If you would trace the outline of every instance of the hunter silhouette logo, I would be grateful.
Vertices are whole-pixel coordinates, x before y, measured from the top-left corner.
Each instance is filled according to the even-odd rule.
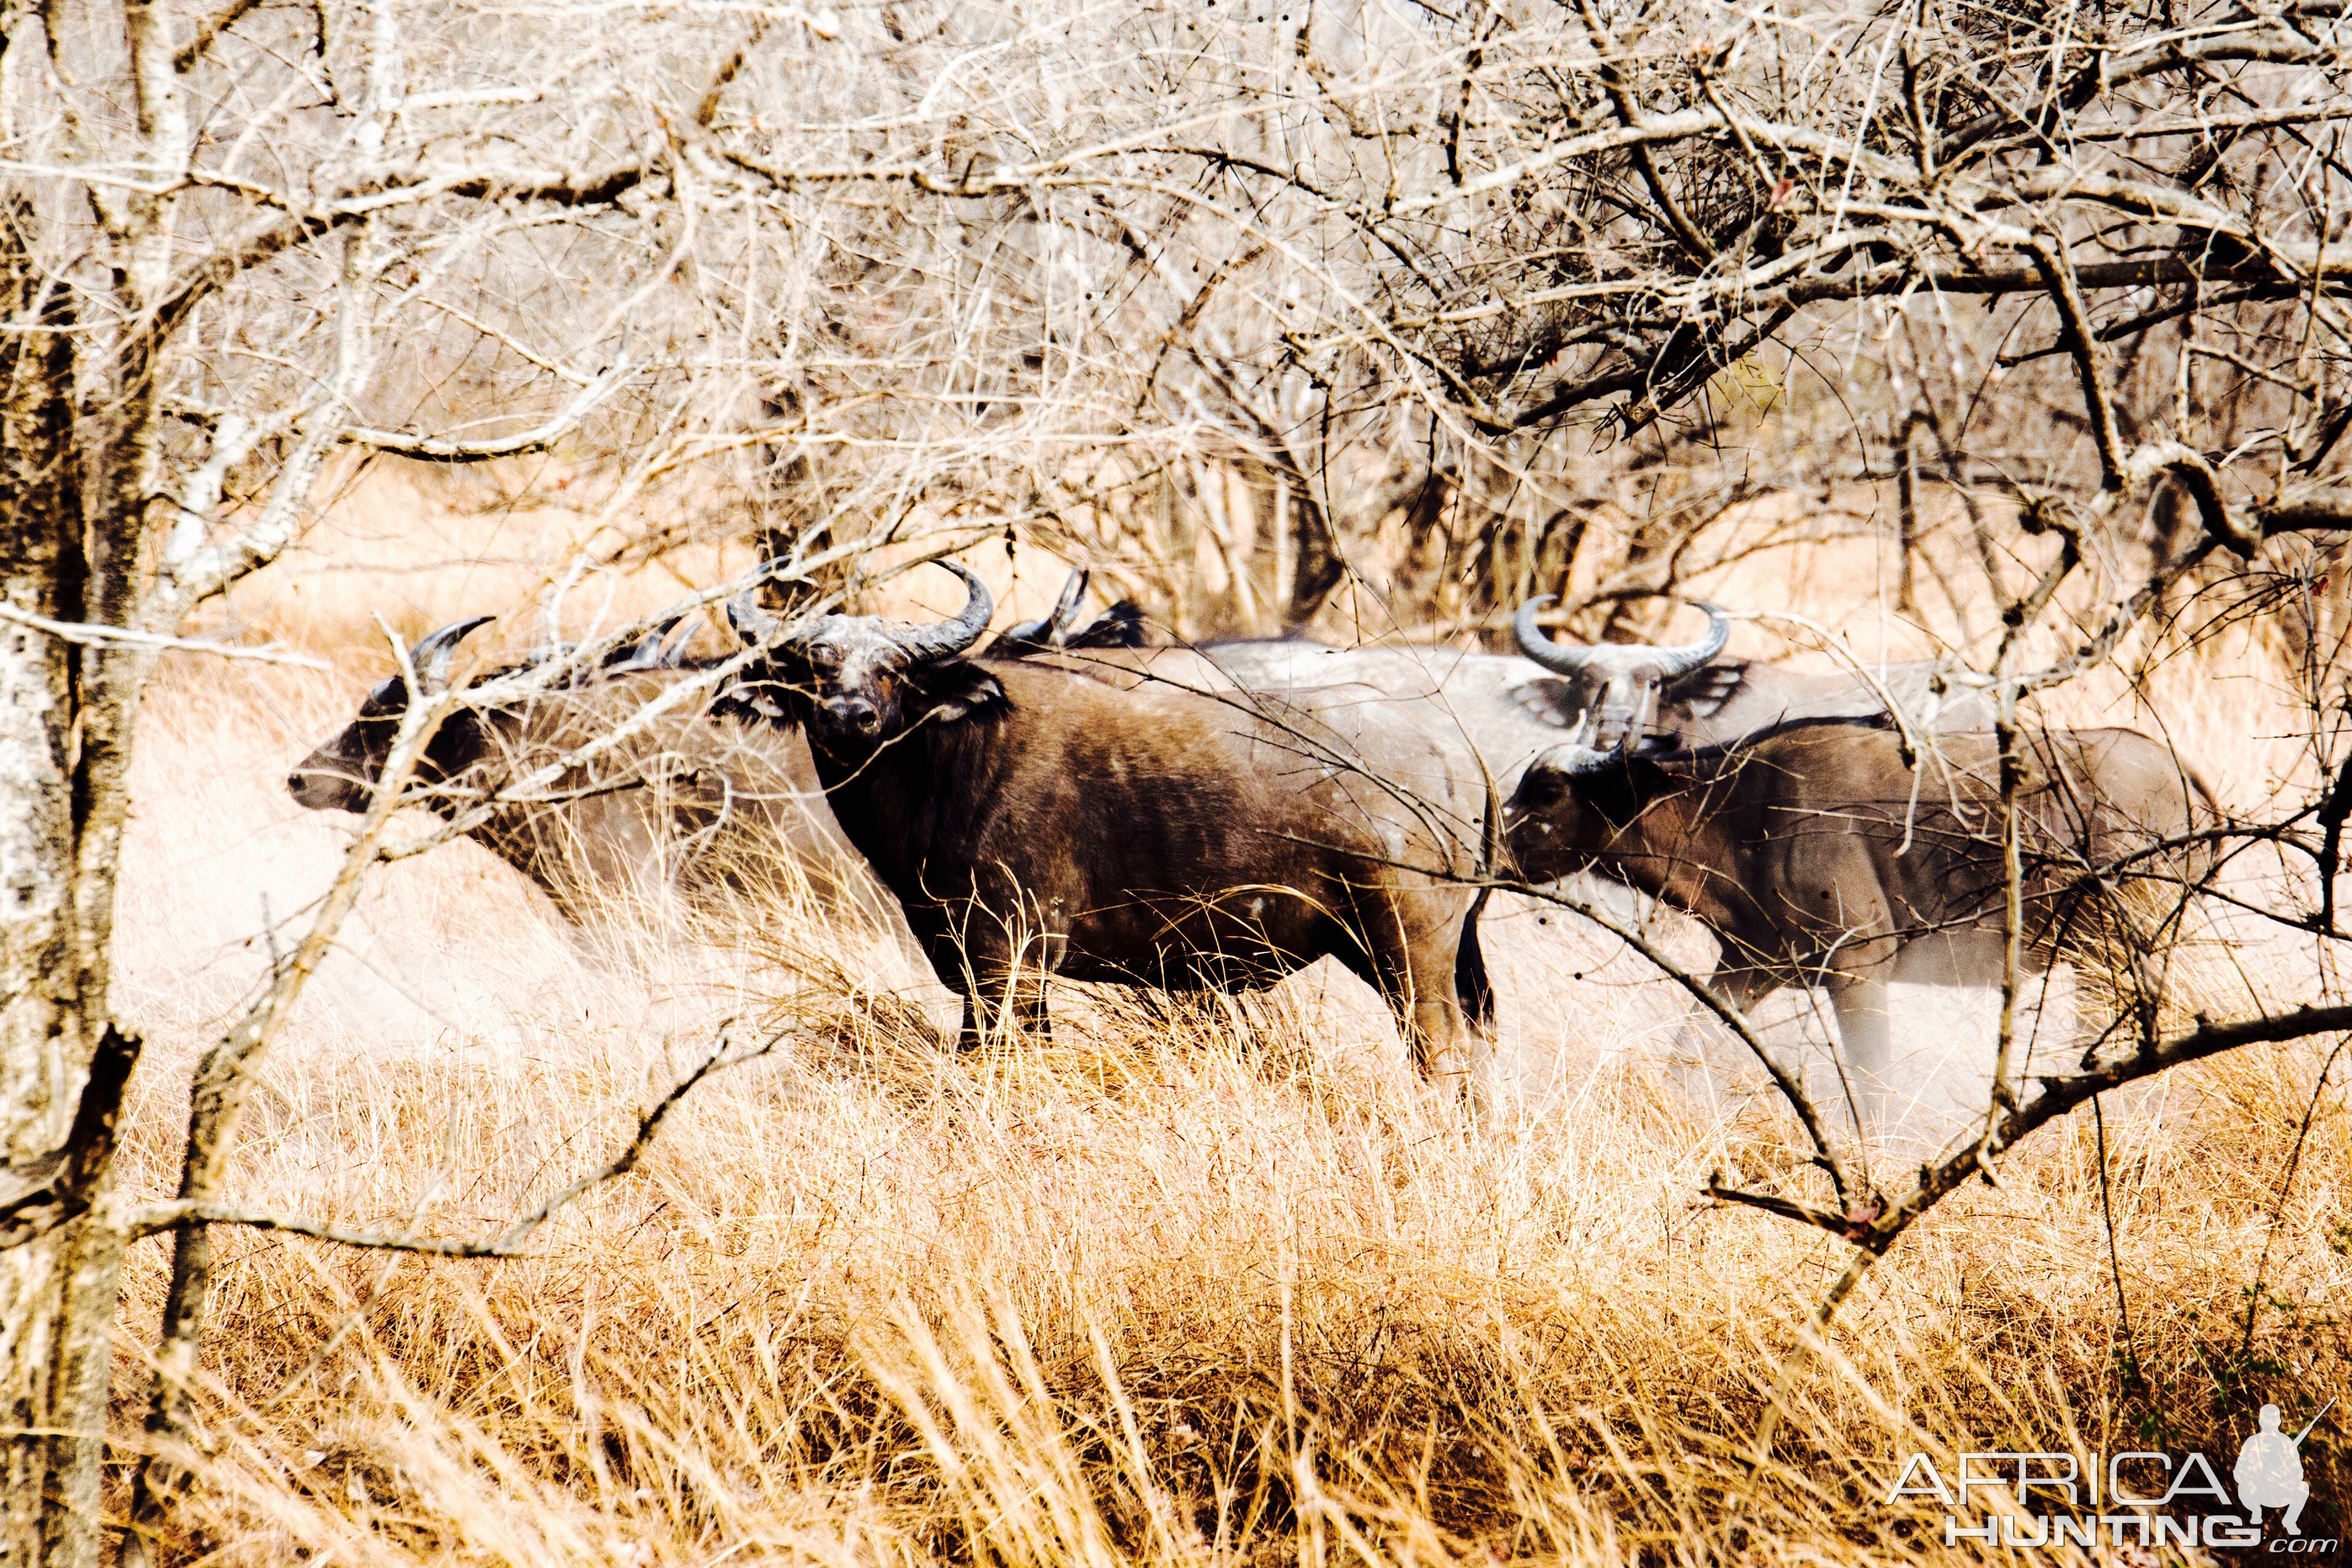
[[[2134,1450],[2088,1455],[2052,1452],[1969,1452],[1953,1457],[1948,1479],[1925,1452],[1909,1455],[1884,1501],[1891,1507],[1910,1497],[1933,1498],[1947,1509],[1939,1535],[1947,1547],[1966,1540],[2011,1548],[2257,1548],[2268,1555],[2335,1555],[2340,1541],[2303,1537],[2299,1521],[2311,1491],[2303,1466],[2302,1444],[2337,1402],[2332,1398],[2292,1437],[2280,1430],[2281,1410],[2273,1404],[2261,1407],[2255,1431],[2243,1440],[2231,1470],[2237,1508],[2216,1467],[2204,1454]],[[2282,1534],[2265,1542],[2264,1512],[2278,1509]]]
[[[2291,1439],[2279,1433],[2280,1411],[2276,1405],[2265,1404],[2259,1412],[2259,1429],[2244,1441],[2232,1471],[2249,1525],[2260,1529],[2263,1509],[2277,1507],[2284,1510],[2280,1521],[2289,1536],[2300,1536],[2299,1518],[2310,1491],[2303,1474],[2300,1448],[2305,1438],[2336,1401],[2333,1399]]]

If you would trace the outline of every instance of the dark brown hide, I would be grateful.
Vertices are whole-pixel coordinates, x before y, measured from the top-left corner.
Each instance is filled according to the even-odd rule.
[[[1481,795],[1440,748],[1378,712],[1232,703],[1155,685],[1127,691],[1049,662],[879,661],[867,645],[887,624],[839,619],[814,640],[779,647],[755,705],[784,723],[808,722],[816,767],[842,827],[899,902],[940,978],[966,995],[965,1043],[1004,1000],[1042,1026],[1045,975],[1177,989],[1263,986],[1328,954],[1371,983],[1396,1011],[1424,1074],[1483,1073],[1484,1037],[1490,1005],[1468,917],[1475,892],[1447,879],[1473,869]],[[844,675],[845,658],[868,673],[860,680]]]
[[[1713,986],[1740,1007],[1781,986],[1822,984],[1832,993],[1848,1052],[1867,1069],[1885,1054],[1885,982],[1912,977],[1999,985],[1999,945],[1968,939],[2002,925],[2005,883],[2000,826],[1997,743],[1991,735],[1945,735],[1924,758],[1916,795],[1895,734],[1880,721],[1803,721],[1726,747],[1615,758],[1588,772],[1597,755],[1573,746],[1529,768],[1509,805],[1507,841],[1524,876],[1542,883],[1590,869],[1653,894],[1706,923],[1723,946]],[[2210,794],[2159,742],[2120,728],[2034,734],[2022,795],[2026,956],[2040,969],[2061,956],[2108,963],[2114,940],[2158,903],[2178,904],[2208,861],[2193,849],[2143,852],[2215,820]],[[1959,973],[1907,975],[1897,967],[1908,949],[1931,941],[1951,954]]]

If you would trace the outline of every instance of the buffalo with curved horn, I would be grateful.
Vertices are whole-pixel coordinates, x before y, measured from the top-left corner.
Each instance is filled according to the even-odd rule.
[[[1540,883],[1590,869],[1696,916],[1721,944],[1710,988],[1742,1009],[1780,987],[1821,985],[1829,992],[1847,1063],[1859,1085],[1883,1102],[1910,1077],[1895,1071],[1887,1008],[1889,981],[1983,987],[2001,984],[2006,880],[1996,737],[1982,734],[1947,735],[1908,767],[1897,736],[1885,717],[1791,720],[1727,745],[1669,750],[1563,742],[1528,768],[1507,810],[1507,841],[1525,876]],[[2183,840],[2219,817],[2209,790],[2160,743],[2129,729],[2031,733],[2023,793],[2025,956],[2036,971],[2061,960],[2104,967],[2145,946],[2152,910],[2179,905],[2206,873],[2211,857]]]
[[[1724,658],[1730,612],[1705,601],[1687,601],[1709,615],[1708,633],[1696,644],[1664,647],[1606,643],[1588,646],[1555,643],[1542,632],[1537,614],[1554,599],[1547,594],[1524,602],[1513,617],[1514,638],[1524,656],[1560,681],[1528,689],[1522,698],[1554,723],[1573,728],[1592,715],[1599,722],[1598,742],[1612,747],[1628,735],[1672,747],[1723,744],[1790,719],[1885,716],[1890,697],[1915,728],[1938,733],[1988,731],[1995,721],[1993,699],[1983,689],[1951,693],[1938,689],[1950,666],[1938,661],[1907,661],[1880,665],[1866,678],[1858,671],[1805,672],[1747,660]]]
[[[1537,619],[1541,607],[1556,601],[1556,595],[1544,595],[1524,601],[1513,618],[1514,635],[1524,656],[1553,674],[1581,680],[1594,688],[1587,706],[1597,721],[1594,738],[1605,747],[1639,734],[1660,691],[1709,664],[1727,645],[1730,623],[1727,611],[1703,601],[1690,601],[1709,615],[1709,632],[1699,643],[1685,645],[1600,644],[1580,646],[1553,643],[1543,632]]]
[[[1424,1074],[1462,1074],[1482,1093],[1490,1006],[1464,876],[1478,837],[1476,784],[1402,721],[1345,704],[1238,704],[1154,684],[1129,690],[1052,661],[969,658],[993,606],[986,587],[957,564],[940,562],[967,584],[963,612],[935,625],[835,614],[785,626],[761,612],[748,589],[729,608],[739,635],[761,649],[730,695],[741,712],[804,733],[837,821],[898,900],[940,978],[963,995],[965,1045],[1005,1006],[1042,1029],[1046,976],[1180,989],[1254,988],[1329,955],[1371,983],[1391,1004]]]
[[[833,907],[888,908],[829,818],[806,747],[793,736],[751,734],[711,719],[709,701],[667,716],[530,800],[495,799],[501,789],[605,734],[674,683],[697,672],[675,630],[689,618],[678,615],[614,650],[601,668],[530,699],[486,708],[460,706],[443,721],[418,760],[414,785],[421,802],[451,818],[490,798],[496,802],[470,834],[536,883],[574,924],[610,908],[616,895],[661,903],[677,892],[691,897],[761,874],[781,853],[799,864],[819,898]],[[310,810],[364,812],[375,791],[411,693],[397,672],[368,691],[352,720],[296,765],[286,782],[294,800]],[[426,695],[446,692],[458,643],[492,617],[456,621],[419,641],[410,661]],[[486,679],[541,662],[530,658]]]
[[[1521,653],[1496,654],[1423,645],[1381,645],[1346,650],[1296,639],[1214,643],[1199,651],[1213,665],[1211,677],[1260,692],[1347,684],[1410,715],[1429,732],[1476,755],[1507,793],[1534,757],[1570,737],[1596,716],[1607,742],[1637,729],[1652,742],[1672,747],[1719,744],[1790,718],[1877,716],[1886,712],[1880,688],[1900,705],[1914,726],[1938,733],[1990,729],[1994,718],[1990,699],[1979,691],[1948,697],[1934,689],[1946,666],[1933,662],[1898,663],[1873,670],[1876,685],[1852,671],[1802,672],[1724,655],[1728,612],[1707,603],[1708,632],[1696,643],[1664,647],[1633,644],[1565,645],[1550,643],[1535,619],[1549,596],[1524,604],[1513,619]],[[1181,669],[1190,653],[1171,649]]]

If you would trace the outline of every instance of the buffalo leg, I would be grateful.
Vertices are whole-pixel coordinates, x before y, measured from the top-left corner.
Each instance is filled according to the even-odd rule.
[[[1483,954],[1479,933],[1479,917],[1486,899],[1484,889],[1463,924],[1454,967],[1456,1000],[1471,1028],[1491,1034],[1495,1026],[1495,997]]]
[[[1024,1031],[1050,1040],[1051,1026],[1042,982],[1036,977],[1000,971],[971,976],[962,990],[962,1016],[957,1049],[965,1052],[979,1049],[990,1029],[1002,1027],[1008,1018]]]
[[[1898,1133],[1907,1138],[1939,1144],[1973,1117],[1980,1117],[1989,1103],[1996,1040],[1985,1009],[1977,998],[1950,994],[1960,988],[1997,988],[2001,981],[1997,932],[1928,933],[1904,943],[1883,961],[1827,981],[1867,1130],[1874,1135]],[[1899,1041],[1891,1023],[1891,982],[1940,988],[1946,995],[1911,998],[1919,1014]],[[2021,998],[2020,1040],[2030,1041],[2039,1028],[2041,992],[2029,983]],[[2024,1070],[2022,1051],[2011,1071]]]
[[[1829,977],[1825,985],[1836,1019],[1840,1048],[1859,1132],[1866,1136],[1882,1128],[1895,1106],[1898,1090],[1894,1072],[1888,966],[1854,975]]]
[[[1001,930],[968,931],[961,957],[961,978],[965,1000],[960,1050],[977,1049],[985,1029],[1009,1021],[1042,1039],[1050,1039],[1051,1028],[1045,985],[1066,947],[1066,937],[1029,929],[1010,928]]]
[[[956,1049],[966,1053],[979,1049],[988,1030],[999,1020],[1006,997],[1009,967],[998,956],[974,951],[945,932],[919,932],[919,938],[937,978],[959,993],[962,1005]],[[1037,1008],[1042,1015],[1042,996]]]
[[[1412,941],[1395,914],[1382,913],[1368,923],[1375,927],[1368,951],[1346,944],[1340,950],[1343,960],[1378,990],[1396,1016],[1414,1067],[1425,1082],[1449,1081],[1482,1116],[1490,1109],[1492,1039],[1487,1030],[1469,1028],[1456,990],[1462,977],[1457,965],[1458,943],[1423,933],[1423,940]]]
[[[1051,1027],[1045,988],[1045,977],[1034,966],[998,962],[974,963],[962,978],[963,1012],[958,1049],[969,1051],[979,1048],[987,1030],[1012,1021],[1025,1032],[1050,1040]]]
[[[1938,1141],[1983,1118],[1990,1103],[1998,1044],[1999,989],[2002,982],[2003,940],[1999,930],[1973,929],[1925,935],[1905,944],[1893,967],[1894,981],[1939,989],[1914,1001],[1933,1015],[1931,1021],[1915,1030],[1901,1066],[1915,1100],[1911,1131]],[[2066,1049],[2074,1040],[2074,1021],[2063,987],[2052,988],[2050,972],[2030,965],[2020,989],[2017,1047],[2011,1063],[2012,1082],[2035,1071],[2034,1049]]]
[[[1496,1031],[1495,995],[1484,957],[1479,931],[1479,916],[1486,901],[1484,890],[1464,920],[1454,966],[1455,999],[1468,1050],[1469,1089],[1474,1105],[1483,1116],[1492,1111],[1500,1064],[1496,1053]]]
[[[976,1051],[983,1037],[984,1026],[994,1009],[984,1009],[987,991],[982,980],[982,968],[961,934],[931,909],[908,908],[908,924],[936,977],[958,993],[963,1002],[956,1048],[961,1051]]]

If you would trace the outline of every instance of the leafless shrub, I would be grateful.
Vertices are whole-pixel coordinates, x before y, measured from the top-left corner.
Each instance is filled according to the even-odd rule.
[[[2281,866],[2259,912],[2333,955],[2342,829],[2352,810],[2336,656],[2347,502],[2347,56],[2336,0],[2203,9],[1824,5],[1727,15],[1677,4],[1338,13],[1268,5],[1089,13],[905,3],[847,17],[799,10],[229,4],[216,9],[0,7],[0,834],[13,900],[0,926],[0,1230],[8,1455],[6,1544],[23,1561],[94,1562],[117,1270],[127,1237],[167,1226],[182,1249],[155,1393],[161,1431],[183,1411],[244,1087],[389,839],[391,797],[364,821],[347,868],[202,1071],[176,1206],[140,1217],[109,1197],[119,1103],[139,1048],[109,1011],[112,897],[140,693],[199,609],[280,555],[328,484],[373,462],[456,466],[542,455],[576,481],[585,528],[551,590],[696,542],[755,538],[805,604],[862,596],[911,557],[982,544],[1085,554],[1182,632],[1486,633],[1529,591],[1560,592],[1580,632],[1629,634],[1673,594],[1790,539],[1892,535],[1903,600],[2000,699],[2011,758],[2018,706],[2105,681],[2150,691],[2203,632],[2248,614],[2282,625],[2304,694],[2297,797],[2229,823],[2231,852]],[[2103,1087],[2246,1042],[2352,1025],[2331,994],[2314,1009],[2140,1032],[2032,1101],[2005,1084],[1981,1142],[1872,1210],[1858,1186],[1783,1207],[1879,1255],[1927,1205]],[[629,633],[608,621],[573,653],[514,679],[556,685]],[[415,704],[394,755],[404,767],[448,706]]]

